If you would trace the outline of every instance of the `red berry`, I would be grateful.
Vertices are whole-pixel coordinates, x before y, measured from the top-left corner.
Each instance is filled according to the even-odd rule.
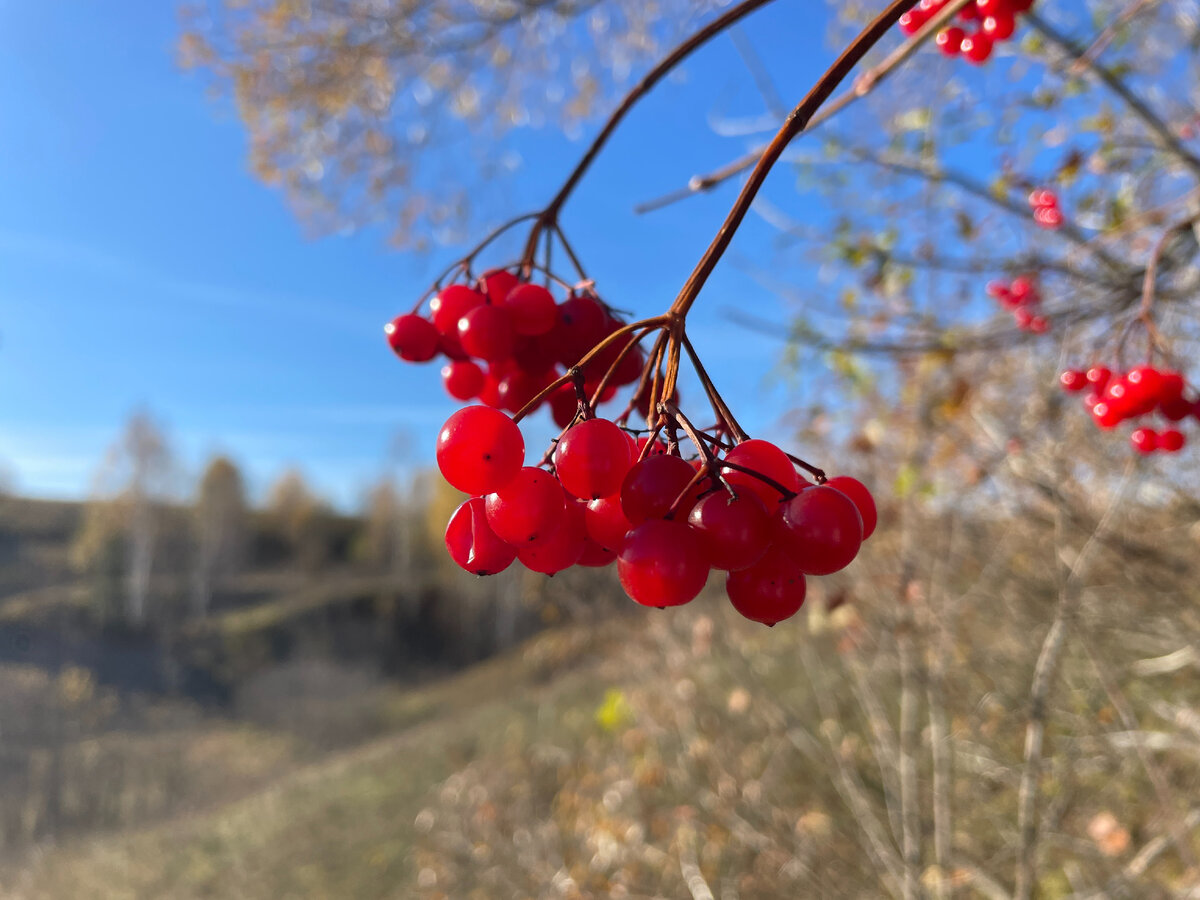
[[[1012,0],[976,0],[976,6],[980,15],[984,17],[1009,14],[1013,14]]]
[[[1025,276],[1021,276],[1013,279],[1010,285],[1010,293],[1015,302],[1019,304],[1035,303],[1039,300],[1036,286],[1031,278]]]
[[[906,35],[911,35],[918,31],[924,23],[924,17],[915,9],[906,12],[900,16],[898,23],[900,30]]]
[[[747,568],[757,562],[765,554],[773,536],[773,523],[761,500],[750,491],[742,492],[735,499],[726,490],[719,490],[699,500],[691,511],[688,520],[700,537],[706,557],[713,568],[735,571]]]
[[[1030,193],[1029,198],[1030,205],[1035,208],[1044,207],[1053,207],[1057,206],[1058,200],[1056,194],[1052,191],[1048,189],[1036,189]]]
[[[863,540],[863,521],[854,501],[833,487],[816,486],[806,489],[782,505],[778,518],[777,539],[781,546],[785,547],[801,570],[809,574],[823,575],[838,571],[848,565],[857,554]]]
[[[960,46],[962,55],[973,64],[982,64],[990,57],[992,50],[992,42],[990,38],[981,32],[974,32],[963,39]]]
[[[610,496],[617,493],[626,474],[632,465],[629,442],[619,427],[609,420],[597,418],[581,422],[569,428],[559,440],[554,453],[554,461],[558,478],[568,492],[581,499],[589,500]]]
[[[1027,325],[1029,331],[1036,334],[1045,334],[1049,329],[1050,325],[1048,320],[1042,316],[1031,316]]]
[[[452,398],[464,401],[470,400],[478,396],[483,387],[485,380],[485,376],[481,368],[473,362],[467,361],[453,361],[442,367],[441,373],[445,388]]]
[[[952,57],[960,53],[962,41],[965,36],[964,29],[954,26],[941,29],[935,37],[935,43],[944,55]]]
[[[544,536],[561,527],[565,506],[563,489],[553,475],[537,467],[523,467],[514,478],[498,491],[489,494],[484,498],[489,526],[498,536],[509,543],[518,546]]]
[[[656,607],[679,606],[695,598],[705,585],[709,568],[699,536],[687,523],[675,520],[650,519],[631,530],[626,537],[617,562],[618,574],[623,588],[630,597],[641,605]]]
[[[1114,407],[1105,399],[1093,405],[1091,412],[1095,424],[1103,430],[1112,430],[1124,419],[1119,409]]]
[[[1061,211],[1054,207],[1041,207],[1034,211],[1034,217],[1035,223],[1041,227],[1052,230],[1060,228],[1064,222],[1064,217]]]
[[[482,293],[486,296],[487,302],[493,305],[500,305],[504,303],[509,292],[521,283],[517,276],[503,269],[495,269],[483,274],[480,279],[480,286]]]
[[[746,618],[768,625],[773,625],[794,615],[802,607],[806,592],[805,574],[782,547],[772,547],[760,561],[746,569],[728,574],[726,585],[727,595],[735,609]]]
[[[407,361],[422,362],[432,359],[439,351],[439,334],[433,324],[423,317],[415,314],[407,314],[399,316],[387,324],[384,329],[389,345],[398,356]]]
[[[439,333],[457,340],[457,328],[459,319],[469,310],[486,302],[484,295],[465,285],[456,284],[445,287],[430,303],[432,321]]]
[[[1160,410],[1165,418],[1169,421],[1173,422],[1177,422],[1181,421],[1191,414],[1193,409],[1193,403],[1181,396],[1170,399],[1160,402]]]
[[[543,335],[531,336],[519,336],[515,338],[512,359],[519,367],[530,372],[544,372],[552,369],[556,366],[558,358],[558,346],[551,332]]]
[[[594,500],[588,502],[585,512],[585,526],[589,536],[601,546],[619,551],[623,544],[625,536],[633,526],[625,516],[619,494]]]
[[[571,424],[578,412],[578,400],[573,386],[568,384],[553,393],[550,398],[550,403],[553,421],[561,430],[566,428]]]
[[[1102,391],[1107,385],[1112,375],[1111,370],[1106,367],[1100,366],[1095,366],[1088,369],[1086,375],[1089,384],[1097,391]]]
[[[748,469],[765,476],[780,484],[788,493],[800,489],[800,480],[791,461],[779,447],[767,441],[759,439],[750,439],[740,443],[726,453],[725,461]],[[779,490],[752,474],[724,467],[721,475],[736,491],[749,490],[757,494],[769,511],[773,511],[784,497]]]
[[[495,409],[503,409],[503,402],[499,390],[500,383],[507,371],[507,366],[491,365],[485,375],[484,382],[479,394],[479,400],[486,405]]]
[[[691,464],[676,455],[650,455],[630,468],[623,481],[620,491],[622,509],[630,522],[636,526],[647,519],[665,517],[677,499],[697,474]],[[689,496],[682,501],[675,517],[685,521],[700,493],[707,489],[707,485],[702,482],[692,487]]]
[[[558,307],[558,321],[554,331],[559,354],[559,362],[568,367],[573,366],[607,334],[609,319],[607,312],[597,300],[587,295],[575,295],[566,300]]]
[[[589,537],[585,541],[583,551],[576,564],[584,567],[597,568],[607,566],[617,559],[617,551],[600,545]]]
[[[1180,451],[1184,446],[1186,442],[1185,436],[1179,431],[1175,429],[1168,429],[1161,433],[1158,438],[1157,445],[1159,449],[1169,453],[1174,453]]]
[[[498,537],[488,525],[483,498],[476,497],[466,501],[451,515],[445,534],[445,544],[452,559],[462,568],[477,575],[489,575],[498,573],[508,567],[516,557],[516,549]]]
[[[960,11],[959,16],[962,21],[973,21],[981,17],[976,3],[972,2],[964,6]]]
[[[1130,439],[1134,449],[1143,454],[1149,454],[1154,452],[1158,447],[1158,434],[1150,428],[1139,428],[1132,432]]]
[[[584,551],[587,541],[587,535],[584,527],[583,506],[566,496],[564,514],[558,527],[534,540],[520,545],[517,551],[518,558],[527,569],[548,575],[552,575],[577,563]]]
[[[458,322],[458,337],[463,350],[472,357],[490,362],[505,360],[512,356],[514,345],[514,337],[510,317],[503,308],[491,305],[481,305],[468,310]]]
[[[524,408],[531,400],[554,380],[555,374],[551,371],[534,374],[519,368],[505,374],[499,381],[497,387],[497,396],[500,402],[500,408],[516,413]]]
[[[1060,386],[1066,391],[1076,393],[1083,391],[1089,386],[1088,380],[1085,372],[1077,370],[1066,370],[1061,373],[1059,377]]]
[[[1160,372],[1160,384],[1158,390],[1159,403],[1164,405],[1182,399],[1185,387],[1184,379],[1180,373],[1172,371]]]
[[[854,503],[859,512],[863,525],[863,541],[867,540],[875,531],[878,518],[876,505],[873,497],[868,488],[857,479],[847,476],[838,476],[827,480],[826,485],[835,488],[850,498]]]
[[[558,308],[550,291],[540,285],[526,283],[517,285],[506,294],[503,305],[510,315],[513,330],[517,335],[530,336],[546,334],[556,325],[558,318]]]
[[[984,19],[981,27],[983,34],[993,41],[1002,41],[1011,37],[1015,29],[1015,19],[1012,12],[990,16]]]
[[[524,456],[524,442],[519,428],[506,414],[485,406],[470,406],[459,410],[450,417],[440,431],[437,443],[436,456],[439,468],[448,483],[465,493],[479,495],[499,490],[515,477],[522,467]]]

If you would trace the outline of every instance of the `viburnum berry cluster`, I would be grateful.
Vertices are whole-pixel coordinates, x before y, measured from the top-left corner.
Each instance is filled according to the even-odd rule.
[[[1059,206],[1059,201],[1055,192],[1041,187],[1031,192],[1028,199],[1033,212],[1034,221],[1040,227],[1051,230],[1056,230],[1064,224],[1064,217]]]
[[[1141,420],[1156,414],[1171,425],[1176,425],[1190,418],[1200,420],[1200,400],[1188,387],[1181,373],[1173,370],[1161,370],[1148,364],[1135,367],[1125,372],[1114,372],[1106,366],[1094,366],[1086,370],[1065,370],[1059,376],[1061,388],[1072,393],[1085,393],[1084,403],[1097,427],[1104,430],[1112,430],[1129,420]],[[1182,449],[1186,443],[1185,435],[1176,427],[1168,427],[1160,431],[1144,425],[1133,430],[1130,438],[1133,448],[1140,453],[1149,454],[1158,451],[1173,453]]]
[[[1031,276],[1019,276],[1008,282],[993,280],[986,285],[986,292],[1004,308],[1011,311],[1018,328],[1036,334],[1046,333],[1050,327],[1049,320],[1036,312],[1042,301],[1041,293],[1035,279]]]
[[[797,613],[806,597],[806,576],[832,574],[848,565],[877,526],[876,506],[867,487],[847,476],[830,479],[765,439],[722,440],[722,427],[699,433],[673,404],[663,404],[658,426],[641,437],[610,419],[593,417],[581,388],[577,414],[538,466],[525,465],[525,444],[518,424],[501,410],[472,405],[454,412],[439,434],[436,461],[450,485],[474,496],[454,511],[446,531],[446,548],[459,566],[478,575],[493,575],[517,561],[533,571],[552,575],[574,565],[600,567],[616,562],[620,582],[628,595],[641,605],[663,608],[689,603],[703,590],[711,568],[725,572],[728,599],[742,616],[771,626]],[[693,459],[683,458],[676,429],[687,432],[699,452]],[[814,484],[798,468],[815,476]]]
[[[955,25],[943,27],[937,32],[934,41],[943,54],[950,57],[961,56],[973,64],[982,64],[990,58],[995,44],[1010,39],[1016,30],[1018,16],[1032,8],[1033,0],[975,0],[964,5],[958,13],[958,18],[966,24],[966,28]],[[905,35],[914,35],[941,11],[951,0],[921,0],[918,4],[899,18],[898,25]]]
[[[452,398],[463,401],[477,399],[491,407],[516,413],[538,396],[536,407],[548,402],[558,427],[565,427],[576,415],[576,396],[568,384],[544,398],[542,392],[587,351],[627,323],[597,296],[590,282],[556,285],[553,276],[545,280],[567,294],[559,303],[550,288],[522,277],[505,268],[491,270],[474,279],[465,265],[457,273],[463,279],[438,288],[430,301],[428,317],[416,310],[396,317],[384,327],[390,347],[402,359],[416,363],[445,358],[441,373],[445,389]],[[634,337],[628,334],[625,341],[610,343],[596,368],[604,372],[620,356],[620,361],[596,398],[600,404],[612,398],[617,389],[637,380],[645,362],[639,347],[627,347]],[[588,384],[589,395],[600,385],[595,382]]]

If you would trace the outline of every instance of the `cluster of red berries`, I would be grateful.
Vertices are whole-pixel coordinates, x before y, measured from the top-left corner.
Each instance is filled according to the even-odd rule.
[[[518,560],[529,569],[550,575],[574,565],[597,567],[616,562],[622,588],[640,605],[663,608],[688,603],[700,593],[712,568],[727,572],[726,591],[734,607],[747,618],[770,625],[794,615],[804,602],[807,575],[826,575],[848,566],[878,522],[875,504],[868,489],[852,477],[838,477],[814,485],[801,476],[791,458],[774,444],[753,438],[723,449],[725,454],[690,461],[679,455],[678,445],[634,436],[607,418],[585,418],[563,431],[545,468],[525,465],[525,445],[519,426],[503,412],[484,406],[469,406],[456,411],[444,425],[437,441],[437,462],[444,477],[454,487],[473,496],[453,513],[444,538],[451,557],[465,570],[480,575],[496,574]]]
[[[1058,196],[1052,191],[1045,188],[1032,190],[1028,199],[1033,212],[1035,223],[1043,228],[1052,230],[1060,228],[1065,220],[1059,206]]]
[[[414,312],[398,316],[384,327],[388,342],[398,357],[411,362],[426,362],[440,355],[448,360],[441,370],[444,386],[451,397],[463,401],[476,399],[493,408],[518,412],[562,374],[561,367],[573,366],[586,352],[625,323],[589,290],[573,291],[559,304],[547,288],[522,279],[503,268],[485,273],[472,284],[455,283],[442,288],[431,301],[429,318]],[[618,388],[638,380],[645,362],[641,350],[635,347],[623,355],[598,401],[609,400]],[[548,397],[554,419],[561,428],[571,423],[577,410],[576,395],[570,385]],[[604,373],[620,355],[628,342],[618,340],[606,348],[591,370]]]
[[[960,19],[973,27],[970,31],[958,26],[949,26],[941,29],[935,36],[935,42],[943,54],[951,57],[960,55],[973,64],[982,64],[990,57],[995,43],[1009,39],[1015,33],[1017,16],[1031,8],[1034,0],[977,0],[963,7],[959,14]],[[905,35],[911,35],[919,30],[947,4],[948,0],[921,0],[918,4],[899,18],[899,26]]]
[[[1037,334],[1043,334],[1049,330],[1050,324],[1046,318],[1034,312],[1040,304],[1042,299],[1036,282],[1029,276],[1019,276],[1007,283],[997,280],[989,282],[986,288],[987,294],[997,300],[1003,307],[1012,311],[1015,322],[1020,329]]]
[[[1106,430],[1114,429],[1123,422],[1157,413],[1169,423],[1178,423],[1190,417],[1200,420],[1200,399],[1189,397],[1185,381],[1180,372],[1142,365],[1123,373],[1114,373],[1108,367],[1096,366],[1086,370],[1068,370],[1061,373],[1059,378],[1062,389],[1074,393],[1085,393],[1084,402],[1098,428]],[[1160,432],[1145,426],[1136,429],[1131,436],[1132,447],[1139,452],[1147,454],[1159,451],[1171,453],[1181,450],[1186,442],[1185,436],[1176,428],[1168,428]]]

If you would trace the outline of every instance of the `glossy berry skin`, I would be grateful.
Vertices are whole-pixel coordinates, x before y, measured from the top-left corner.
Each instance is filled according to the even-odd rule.
[[[836,489],[850,498],[856,506],[862,520],[863,528],[862,540],[866,541],[875,531],[878,519],[877,508],[873,497],[868,488],[861,481],[849,476],[838,476],[827,480],[826,485]]]
[[[623,480],[632,465],[629,442],[619,427],[607,419],[595,418],[578,423],[567,430],[559,440],[554,452],[554,463],[559,480],[569,493],[585,501],[613,495],[619,491]]]
[[[589,536],[585,541],[583,552],[575,565],[591,568],[599,568],[607,566],[616,561],[618,555],[617,551],[600,545]]]
[[[595,299],[586,295],[577,295],[567,299],[558,307],[558,321],[554,331],[559,353],[559,362],[568,367],[575,365],[581,358],[607,334],[609,318],[606,309]]]
[[[759,439],[749,439],[729,450],[725,457],[726,461],[745,467],[772,479],[790,492],[799,490],[800,480],[791,461],[782,450],[770,442]],[[778,489],[749,473],[727,468],[722,470],[723,477],[736,491],[749,490],[758,495],[769,511],[775,509],[784,497]]]
[[[1104,430],[1110,430],[1118,426],[1123,419],[1121,411],[1106,400],[1101,400],[1092,407],[1091,413],[1096,426]]]
[[[803,572],[813,575],[827,575],[845,568],[856,556],[863,539],[863,521],[853,501],[834,487],[816,486],[806,489],[781,506],[779,513],[776,540],[789,554]]]
[[[558,308],[550,291],[540,285],[526,283],[515,286],[508,292],[503,302],[503,306],[509,314],[514,332],[522,336],[534,336],[546,334],[556,325],[558,318]]]
[[[509,293],[520,284],[519,278],[506,270],[496,269],[483,274],[480,279],[480,288],[488,303],[499,306],[504,303]]]
[[[440,335],[432,323],[420,315],[408,314],[399,316],[387,324],[384,329],[389,345],[400,358],[412,362],[424,362],[433,358],[439,352]]]
[[[585,526],[590,538],[602,546],[618,552],[623,544],[625,536],[633,526],[624,513],[619,495],[596,499],[588,502],[585,514]]]
[[[1073,393],[1077,393],[1086,390],[1089,386],[1086,373],[1078,370],[1066,370],[1061,373],[1059,377],[1059,383],[1063,390]]]
[[[584,524],[582,505],[575,503],[572,498],[565,498],[564,514],[559,527],[533,541],[522,544],[517,551],[517,557],[528,570],[551,575],[575,565],[580,559],[587,543],[587,536]]]
[[[993,41],[1003,41],[1011,37],[1015,29],[1015,18],[1011,12],[989,16],[984,19],[981,27],[983,34]]]
[[[453,361],[442,367],[441,373],[444,386],[450,396],[458,400],[467,401],[476,398],[482,389],[485,381],[485,375],[481,368],[473,362],[467,361]]]
[[[522,468],[511,481],[498,491],[489,494],[484,498],[489,527],[502,539],[518,546],[542,537],[561,527],[565,511],[564,491],[553,475],[539,468],[526,466]]]
[[[962,42],[966,35],[965,31],[961,27],[954,26],[941,29],[935,37],[935,44],[944,55],[951,57],[959,55]]]
[[[514,345],[514,337],[510,317],[503,308],[491,305],[481,305],[468,310],[458,321],[458,339],[464,351],[472,357],[490,362],[506,360],[512,356]]]
[[[899,27],[903,34],[907,35],[911,35],[917,32],[924,22],[924,18],[915,9],[903,13],[899,18],[898,23]]]
[[[524,443],[520,430],[510,417],[499,411],[485,406],[469,406],[454,413],[443,426],[438,437],[436,452],[437,463],[444,478],[454,487],[468,494],[481,495],[499,490],[515,477],[522,467],[524,458]]]
[[[1060,228],[1063,224],[1065,220],[1061,211],[1054,207],[1042,207],[1034,211],[1034,220],[1036,224],[1043,228],[1054,230]]]
[[[561,429],[567,428],[573,421],[579,410],[579,404],[574,389],[569,385],[553,393],[550,398],[552,418],[556,425]]]
[[[445,287],[431,302],[430,307],[433,324],[439,333],[452,338],[457,342],[457,328],[459,319],[472,308],[485,304],[486,300],[483,294],[465,285],[456,284]]]
[[[961,54],[970,62],[978,65],[983,63],[990,57],[992,50],[992,41],[987,35],[980,32],[975,32],[964,38],[961,43]]]
[[[783,548],[773,547],[755,564],[743,570],[729,573],[726,584],[726,592],[734,608],[746,618],[771,626],[792,616],[802,607],[806,594],[806,576]]]
[[[678,456],[658,454],[649,456],[632,466],[623,480],[620,491],[621,505],[627,519],[635,526],[651,518],[662,518],[666,516],[675,502],[689,485],[697,473],[692,465]],[[703,483],[692,486],[689,495],[682,500],[675,517],[681,520],[686,520],[699,495],[707,488]]]
[[[986,17],[1000,15],[1011,15],[1013,11],[1011,0],[977,0],[976,7],[978,12],[981,17]]]
[[[450,518],[445,535],[445,543],[450,556],[462,569],[477,575],[491,575],[502,571],[512,563],[517,554],[516,549],[498,537],[488,525],[483,498],[476,497],[464,502]]]
[[[553,371],[533,373],[518,368],[508,372],[499,379],[497,386],[497,398],[502,408],[515,414],[521,410],[552,382],[555,376]]]
[[[703,497],[692,509],[687,520],[700,537],[706,557],[711,567],[727,571],[737,571],[754,565],[766,553],[774,534],[773,522],[761,500],[750,491],[742,492],[735,498],[722,489]]]
[[[1087,380],[1094,390],[1099,392],[1104,390],[1112,376],[1111,370],[1106,367],[1100,366],[1095,366],[1088,369],[1086,373]]]
[[[1167,429],[1158,436],[1157,444],[1157,448],[1168,453],[1174,453],[1179,451],[1184,447],[1186,442],[1185,437],[1181,432],[1175,429]]]
[[[1152,454],[1158,447],[1159,435],[1151,429],[1145,428],[1140,428],[1133,431],[1130,438],[1131,443],[1134,449],[1142,454]]]
[[[618,575],[623,588],[630,597],[641,605],[660,608],[683,605],[695,598],[706,584],[709,567],[698,535],[684,522],[662,519],[650,519],[630,531],[619,554],[617,563]]]

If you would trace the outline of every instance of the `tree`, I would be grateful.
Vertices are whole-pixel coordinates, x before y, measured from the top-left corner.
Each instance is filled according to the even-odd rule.
[[[102,602],[117,601],[122,619],[136,627],[144,626],[148,620],[152,572],[163,504],[167,500],[175,470],[171,452],[160,427],[148,413],[138,411],[130,417],[122,435],[109,451],[96,479],[93,498],[88,507],[73,553],[76,564],[96,574],[107,587],[100,595]]]
[[[226,457],[219,455],[210,461],[202,476],[193,508],[193,526],[195,534],[196,553],[192,592],[192,614],[201,617],[207,615],[214,589],[241,564],[245,550],[247,514],[242,476],[235,463]]]
[[[272,486],[268,492],[266,507],[267,518],[272,527],[283,539],[293,557],[307,569],[317,569],[328,560],[329,549],[324,522],[328,515],[328,507],[312,492],[300,469],[288,469]]]
[[[187,7],[179,57],[185,66],[202,68],[234,101],[251,138],[251,166],[263,181],[284,188],[297,210],[321,231],[353,224],[385,222],[401,244],[426,244],[432,235],[452,233],[470,214],[469,190],[506,172],[516,158],[495,152],[495,142],[508,130],[553,119],[572,129],[606,104],[640,59],[653,55],[710,5],[675,0],[649,5],[632,0],[547,3],[519,0],[480,4],[446,0],[305,0],[298,2],[209,0]],[[455,143],[469,147],[447,152]]]

